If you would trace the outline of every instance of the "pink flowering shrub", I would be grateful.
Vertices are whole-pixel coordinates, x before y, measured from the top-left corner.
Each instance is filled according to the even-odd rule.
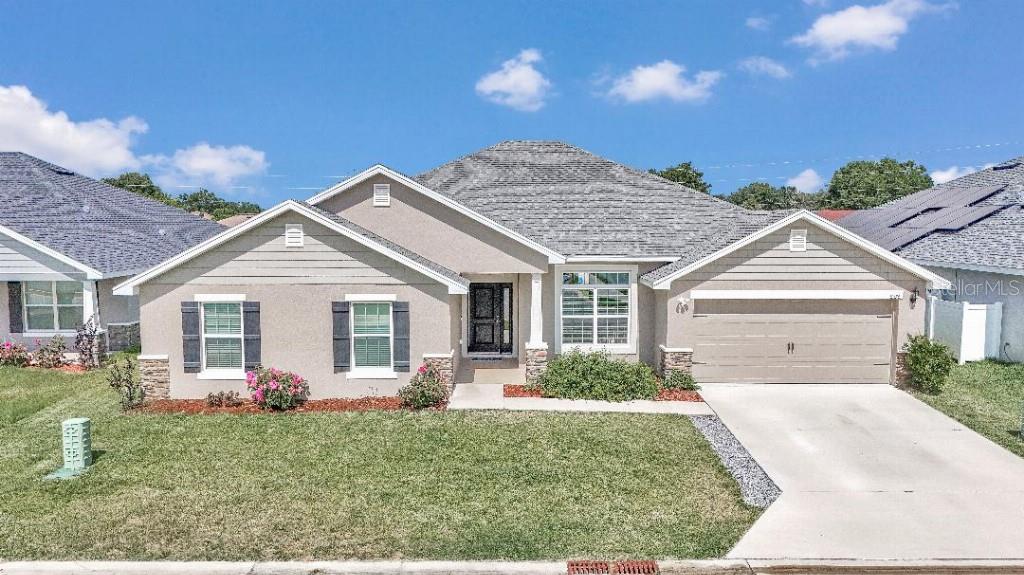
[[[30,360],[30,355],[25,345],[5,340],[0,343],[0,366],[11,366],[22,367],[28,364]]]
[[[408,384],[399,390],[399,395],[403,407],[414,409],[421,409],[440,406],[448,400],[448,388],[436,367],[424,365],[419,366],[416,374],[411,378]]]
[[[294,373],[271,368],[258,367],[255,371],[246,372],[246,382],[253,402],[264,409],[281,410],[293,409],[306,400],[309,391],[307,382],[300,376]]]

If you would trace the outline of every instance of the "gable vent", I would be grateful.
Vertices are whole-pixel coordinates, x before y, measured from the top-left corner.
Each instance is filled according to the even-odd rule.
[[[285,246],[290,248],[297,247],[303,247],[304,243],[304,234],[302,224],[286,224],[285,229]]]
[[[806,251],[807,247],[807,229],[794,229],[790,231],[789,245],[789,249],[791,252]]]
[[[388,207],[390,204],[390,184],[374,184],[373,189],[373,206],[378,207]]]

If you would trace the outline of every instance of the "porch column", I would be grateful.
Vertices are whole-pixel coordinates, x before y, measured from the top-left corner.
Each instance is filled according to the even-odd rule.
[[[535,383],[542,372],[546,369],[548,349],[547,344],[543,341],[542,274],[534,272],[531,276],[531,284],[530,329],[529,338],[526,344],[526,367],[525,376],[528,383]]]
[[[543,344],[543,324],[542,301],[542,274],[534,272],[531,276],[530,332],[527,346],[534,346]]]
[[[82,281],[83,295],[83,322],[93,318],[99,328],[98,303],[98,282],[92,280]]]

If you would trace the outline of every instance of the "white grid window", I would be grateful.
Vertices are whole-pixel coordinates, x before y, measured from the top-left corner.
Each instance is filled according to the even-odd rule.
[[[378,207],[386,207],[390,205],[390,184],[374,184],[373,189],[373,206]]]
[[[216,370],[239,371],[244,368],[243,349],[243,328],[241,302],[211,302],[202,304],[202,332],[203,370]]]
[[[794,229],[790,231],[789,250],[793,252],[802,251],[806,251],[807,247],[807,229]]]
[[[390,370],[393,364],[392,359],[392,312],[390,303],[376,302],[372,303],[352,303],[352,321],[353,368]]]
[[[28,331],[73,331],[84,323],[84,295],[82,282],[66,282],[30,281],[23,284],[24,315]]]
[[[629,336],[631,289],[629,272],[567,272],[562,274],[561,301],[561,341],[563,345],[624,345],[629,343]]]

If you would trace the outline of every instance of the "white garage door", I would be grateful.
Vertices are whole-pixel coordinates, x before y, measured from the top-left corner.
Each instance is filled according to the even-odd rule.
[[[865,301],[776,301],[754,300],[698,300],[694,307],[694,334],[693,374],[699,382],[821,383],[889,383],[892,346],[892,304],[887,300]]]

